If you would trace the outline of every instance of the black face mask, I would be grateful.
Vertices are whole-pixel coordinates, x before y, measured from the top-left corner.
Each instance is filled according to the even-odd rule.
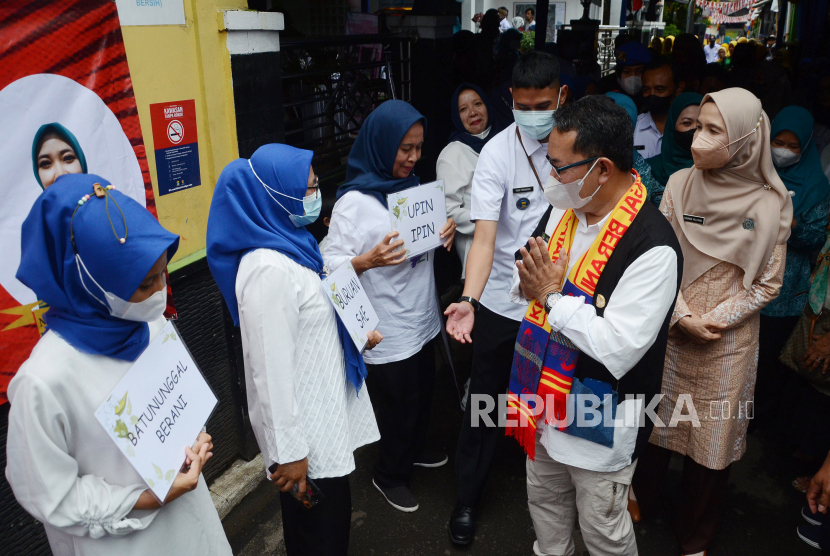
[[[644,98],[642,105],[642,113],[649,112],[659,115],[663,115],[668,113],[673,100],[672,96],[662,97],[653,94]]]
[[[686,153],[691,154],[691,146],[694,138],[695,130],[694,128],[686,131],[679,131],[675,129],[672,130],[674,139],[679,148]]]

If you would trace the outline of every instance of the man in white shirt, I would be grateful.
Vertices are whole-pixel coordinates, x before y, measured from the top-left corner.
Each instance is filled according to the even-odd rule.
[[[645,66],[642,78],[642,91],[643,101],[641,109],[643,113],[639,114],[634,133],[634,142],[635,148],[645,159],[658,155],[661,151],[663,134],[672,101],[685,89],[685,82],[676,82],[676,75],[669,61],[665,59],[656,59]]]
[[[552,263],[547,243],[541,238],[531,239],[514,274],[512,297],[526,309],[527,299],[536,300],[524,322],[532,322],[535,307],[551,329],[549,342],[558,341],[554,350],[543,352],[542,376],[553,370],[571,371],[570,393],[612,392],[618,396],[615,418],[602,423],[608,436],[598,441],[595,425],[579,421],[579,414],[568,404],[567,411],[577,413],[576,421],[564,427],[546,425],[546,409],[537,409],[535,453],[527,461],[529,510],[537,537],[533,550],[537,556],[573,554],[572,532],[577,511],[584,541],[591,555],[608,554],[635,556],[637,551],[631,518],[627,510],[628,492],[638,456],[647,443],[654,424],[648,417],[653,397],[660,392],[669,325],[682,273],[682,252],[670,224],[646,198],[645,188],[631,171],[633,158],[631,121],[623,109],[604,96],[588,96],[559,111],[547,152],[553,167],[544,191],[553,208],[546,230],[554,243],[553,254],[562,245],[558,260]],[[522,359],[526,341],[517,338],[517,362]],[[514,393],[514,381],[528,381],[513,374],[510,389]],[[528,366],[519,362],[517,367],[527,374]],[[523,324],[524,335],[530,334],[530,326]],[[538,380],[541,394],[545,379]]]
[[[509,13],[508,9],[505,7],[499,7],[498,10],[500,21],[499,27],[501,33],[513,27],[508,17]]]
[[[709,35],[708,40],[708,44],[703,48],[706,58],[706,64],[714,63],[719,61],[718,53],[719,47],[715,45],[716,39],[715,35]]]
[[[532,7],[528,7],[525,13],[525,18],[526,22],[525,29],[527,31],[535,31],[536,22],[535,21],[535,11]]]
[[[480,153],[472,184],[472,204],[470,216],[476,223],[474,239],[467,258],[465,287],[462,298],[447,309],[447,332],[462,344],[472,342],[471,334],[476,326],[469,396],[480,395],[495,397],[506,392],[516,337],[524,310],[511,302],[509,297],[515,253],[538,225],[549,206],[545,199],[542,184],[551,168],[545,157],[547,141],[554,124],[554,112],[567,96],[567,86],[560,88],[558,63],[551,55],[532,50],[515,64],[512,76],[513,111],[515,122],[488,142]],[[456,544],[470,544],[475,534],[475,507],[478,503],[503,429],[480,426],[472,420],[472,403],[468,403],[460,435],[456,463],[459,499],[450,521],[450,536]],[[485,414],[493,421],[498,420],[494,403]]]

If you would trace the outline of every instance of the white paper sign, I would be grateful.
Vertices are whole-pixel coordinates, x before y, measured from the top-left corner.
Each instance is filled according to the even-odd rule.
[[[159,500],[164,501],[175,477],[185,460],[185,447],[193,444],[217,403],[217,399],[190,355],[173,324],[169,322],[139,357],[95,413],[97,419]]]
[[[183,0],[116,0],[118,15],[121,26],[175,25],[186,25]]]
[[[368,332],[375,330],[380,321],[350,262],[346,262],[323,280],[323,284],[337,314],[348,330],[352,339],[359,351],[363,351],[368,340],[367,336]]]
[[[445,226],[447,219],[446,204],[443,179],[437,181],[421,185],[388,195],[387,200],[393,229],[399,232],[400,236],[394,240],[402,239],[408,258],[419,255],[442,245],[445,241],[440,238],[441,229]]]

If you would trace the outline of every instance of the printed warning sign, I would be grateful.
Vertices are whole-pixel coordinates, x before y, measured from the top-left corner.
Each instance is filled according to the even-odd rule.
[[[154,145],[159,196],[197,186],[201,184],[198,148],[198,140],[194,100],[150,104],[150,108]]]

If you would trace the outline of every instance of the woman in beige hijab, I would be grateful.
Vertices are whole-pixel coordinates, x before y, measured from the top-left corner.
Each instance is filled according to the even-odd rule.
[[[731,464],[742,457],[746,449],[747,411],[751,415],[757,366],[759,311],[777,296],[782,283],[787,241],[793,221],[792,200],[772,164],[769,121],[758,99],[745,89],[731,88],[704,96],[692,149],[695,166],[675,172],[669,180],[661,208],[677,233],[684,256],[683,277],[671,325],[662,390],[664,396],[657,413],[664,426],[657,423],[648,446],[638,462],[633,487],[637,499],[630,501],[631,514],[639,513],[638,501],[647,514],[657,508],[665,474],[673,451],[685,457],[681,488],[674,524],[684,555],[705,554],[716,530],[718,507],[725,494]]]

